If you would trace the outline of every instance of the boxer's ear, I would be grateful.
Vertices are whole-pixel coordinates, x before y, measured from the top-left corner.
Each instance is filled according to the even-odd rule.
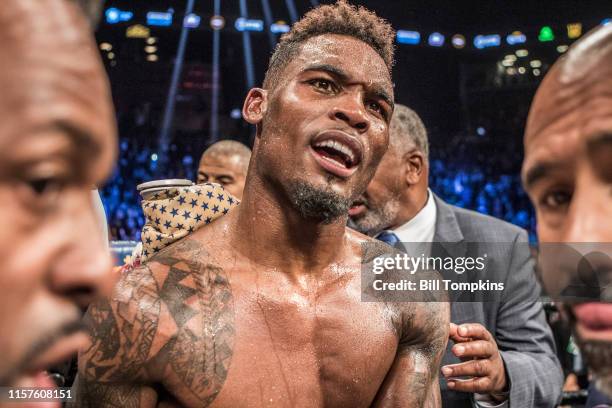
[[[258,125],[262,120],[267,109],[267,101],[268,93],[266,90],[259,88],[251,88],[248,93],[245,100],[242,111],[243,118],[249,123],[253,125]]]

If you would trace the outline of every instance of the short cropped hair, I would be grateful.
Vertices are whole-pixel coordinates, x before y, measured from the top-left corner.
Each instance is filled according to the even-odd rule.
[[[264,88],[269,89],[275,86],[280,73],[300,50],[302,44],[310,38],[325,34],[334,34],[350,36],[362,41],[374,49],[381,57],[385,63],[390,74],[394,61],[394,31],[388,22],[362,6],[358,7],[348,4],[346,0],[340,0],[332,5],[321,5],[311,10],[295,23],[290,31],[282,36],[270,59],[268,68],[263,83]]]
[[[415,111],[404,105],[399,104],[395,104],[394,112],[391,120],[389,134],[390,132],[390,144],[396,149],[401,149],[402,152],[405,151],[414,144],[424,155],[427,162],[429,155],[429,143],[426,129],[421,119]]]

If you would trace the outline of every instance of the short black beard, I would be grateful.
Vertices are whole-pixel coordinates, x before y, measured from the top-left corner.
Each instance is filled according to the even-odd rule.
[[[301,181],[291,183],[288,193],[290,199],[294,207],[300,214],[303,218],[315,220],[324,224],[328,224],[347,214],[353,200],[344,197],[334,192],[317,188],[307,182]]]
[[[592,340],[583,340],[574,332],[574,337],[582,355],[586,361],[594,377],[597,389],[612,399],[612,342]]]

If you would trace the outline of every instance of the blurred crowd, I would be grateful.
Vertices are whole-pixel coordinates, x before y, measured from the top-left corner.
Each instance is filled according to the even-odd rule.
[[[431,153],[430,185],[432,190],[448,203],[494,216],[529,230],[531,241],[535,241],[535,221],[531,205],[522,187],[518,173],[514,168],[522,158],[518,157],[520,147],[509,144],[502,149],[491,147],[491,136],[471,137],[462,134],[458,134],[451,138],[451,142],[433,146]],[[120,151],[118,164],[111,178],[101,191],[102,198],[109,222],[110,235],[113,240],[139,240],[142,227],[145,221],[140,205],[140,198],[136,190],[138,184],[160,178],[184,178],[195,181],[198,161],[201,152],[195,152],[193,147],[186,143],[176,143],[171,145],[167,170],[159,171],[159,154],[150,143],[126,137],[122,137],[120,144]],[[516,139],[520,140],[521,135],[516,133]]]

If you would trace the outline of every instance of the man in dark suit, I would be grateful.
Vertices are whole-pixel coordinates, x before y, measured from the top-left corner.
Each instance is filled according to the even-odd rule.
[[[562,385],[562,376],[559,363],[555,355],[553,338],[538,297],[540,292],[529,250],[526,231],[494,218],[449,205],[432,193],[428,186],[428,143],[426,131],[419,117],[407,107],[396,104],[390,131],[389,149],[380,164],[374,178],[365,193],[350,209],[351,219],[357,229],[391,244],[406,243],[404,249],[417,255],[457,259],[480,256],[487,258],[484,270],[461,273],[456,270],[440,270],[444,278],[459,282],[487,281],[503,285],[503,290],[452,291],[450,341],[442,363],[441,387],[444,407],[553,407],[559,398]]]

